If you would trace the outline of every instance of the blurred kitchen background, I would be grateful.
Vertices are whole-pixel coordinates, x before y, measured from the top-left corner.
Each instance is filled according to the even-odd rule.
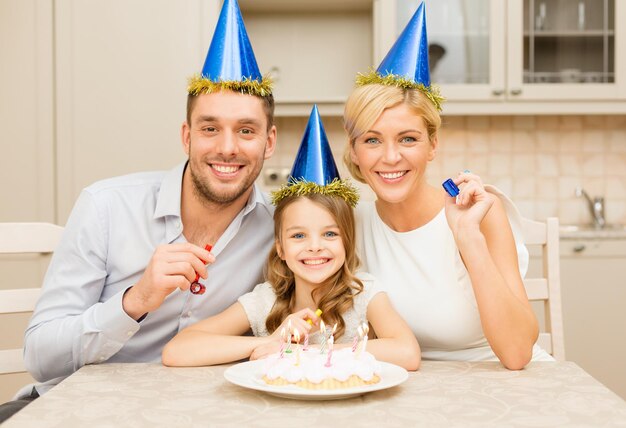
[[[626,100],[626,1],[618,0],[426,0],[432,78],[446,97],[438,155],[427,173],[434,184],[467,168],[510,195],[524,216],[538,220],[557,215],[564,226],[561,244],[561,270],[566,356],[626,399],[626,352],[624,307],[626,303]],[[217,18],[221,0],[79,0],[0,0],[0,221],[47,221],[63,225],[81,189],[99,179],[138,171],[167,169],[184,160],[179,134],[185,111],[187,78],[201,70]],[[261,71],[274,76],[279,150],[266,164],[259,181],[268,191],[281,183],[290,169],[313,102],[318,104],[338,165],[346,143],[341,118],[343,102],[353,86],[355,74],[378,65],[419,3],[413,0],[239,0]],[[0,288],[11,288],[41,283],[47,260],[10,256],[0,258]],[[28,314],[0,318],[3,328],[0,349],[20,346]],[[6,401],[28,377],[21,375],[0,376],[0,402]],[[593,229],[595,201],[595,223],[604,218],[606,228]]]

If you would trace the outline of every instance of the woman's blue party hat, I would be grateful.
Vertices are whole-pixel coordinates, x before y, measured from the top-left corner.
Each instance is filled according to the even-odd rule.
[[[190,94],[195,95],[214,92],[224,89],[228,89],[253,95],[264,96],[271,94],[271,83],[270,79],[261,75],[250,43],[237,0],[225,0],[222,7],[201,75],[193,77],[190,81],[188,90]]]
[[[281,189],[272,193],[272,202],[276,204],[285,197],[292,196],[300,196],[313,193],[342,197],[350,206],[355,206],[358,200],[358,192],[348,181],[341,180],[316,104],[311,113],[287,184],[282,186]]]
[[[357,77],[357,84],[360,86],[368,84],[381,84],[421,90],[434,104],[440,111],[443,98],[439,93],[439,89],[431,85],[428,58],[428,46],[426,24],[425,4],[422,2],[395,43],[377,69],[365,75],[360,73]]]

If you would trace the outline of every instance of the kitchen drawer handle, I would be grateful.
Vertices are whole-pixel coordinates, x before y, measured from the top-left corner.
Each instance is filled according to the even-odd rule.
[[[513,89],[509,92],[513,95],[520,95],[522,92],[522,90],[518,88],[514,89]]]
[[[491,91],[494,96],[499,96],[504,94],[504,90],[502,89],[495,89]]]
[[[576,253],[580,253],[586,249],[586,245],[582,244],[581,244],[573,247],[573,251]]]

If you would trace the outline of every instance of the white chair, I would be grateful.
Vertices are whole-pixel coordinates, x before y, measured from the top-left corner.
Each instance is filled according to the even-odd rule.
[[[541,247],[542,270],[543,274],[541,278],[525,278],[524,283],[528,297],[530,301],[540,301],[544,303],[544,314],[545,326],[541,328],[537,344],[557,360],[562,362],[565,358],[562,309],[561,303],[559,253],[559,220],[555,216],[547,219],[546,223],[523,219],[522,223],[524,239],[527,246],[537,246]]]
[[[48,254],[54,251],[62,235],[63,227],[48,223],[0,223],[0,254],[8,254],[19,253],[24,254],[33,253]],[[36,288],[0,290],[0,315],[28,312],[33,311],[40,294],[40,284],[33,284]],[[14,349],[0,350],[0,374],[4,374],[24,372],[22,348]]]

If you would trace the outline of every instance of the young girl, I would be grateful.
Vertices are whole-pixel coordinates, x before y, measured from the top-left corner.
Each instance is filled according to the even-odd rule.
[[[370,325],[370,336],[376,338],[369,341],[367,350],[380,360],[396,364],[408,370],[417,370],[420,362],[420,349],[415,337],[407,325],[394,309],[385,293],[371,275],[354,273],[359,264],[354,245],[355,227],[352,204],[356,202],[356,193],[353,188],[342,181],[334,179],[330,184],[327,179],[320,185],[304,180],[287,187],[287,192],[275,197],[275,245],[269,256],[266,282],[256,286],[253,291],[240,297],[238,301],[225,311],[187,328],[176,335],[165,347],[162,356],[163,364],[170,366],[199,366],[262,358],[279,351],[281,344],[281,331],[290,329],[309,334],[309,344],[320,344],[321,335],[319,331],[320,319],[315,312],[320,308],[325,325],[336,326],[335,338],[336,348],[351,346],[359,325],[366,319]],[[354,197],[343,197],[334,192],[338,189],[340,194],[353,193]],[[252,330],[254,337],[242,335]],[[300,176],[292,171],[292,177]]]

